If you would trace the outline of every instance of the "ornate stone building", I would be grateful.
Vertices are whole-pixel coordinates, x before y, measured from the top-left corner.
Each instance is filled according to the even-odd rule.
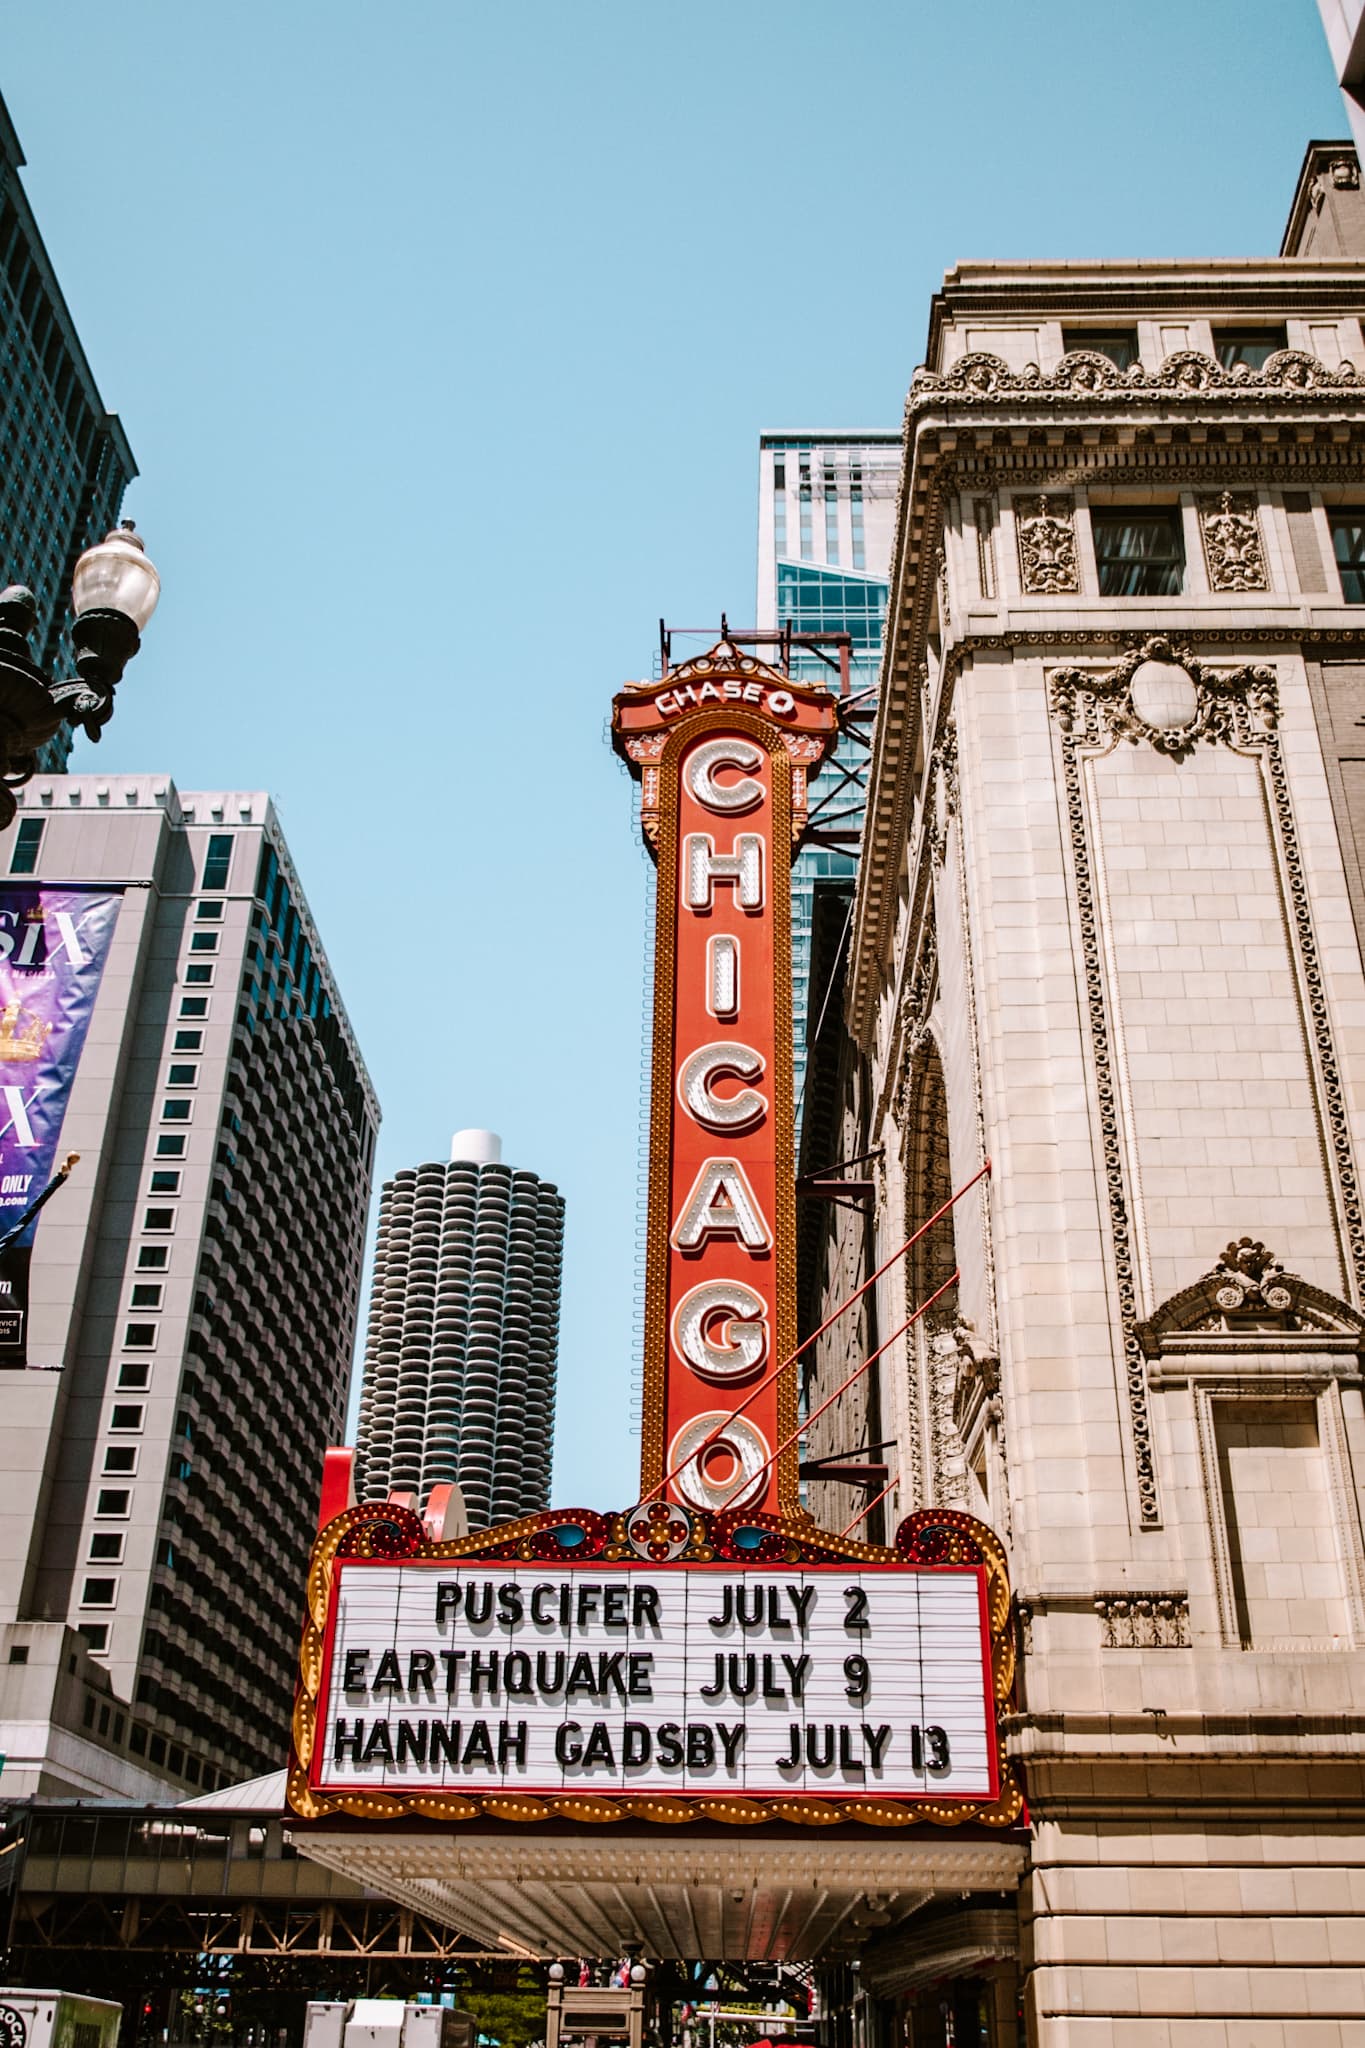
[[[880,1283],[861,1329],[845,1318],[816,1356],[814,1399],[941,1287],[939,1304],[888,1349],[870,1395],[861,1387],[812,1434],[811,1456],[886,1442],[889,1520],[930,1502],[958,1504],[994,1524],[1010,1551],[1023,1658],[1011,1741],[1028,1777],[1033,1863],[1016,1902],[927,1902],[894,1951],[864,1953],[863,1989],[899,1999],[914,2047],[960,2037],[972,1981],[1014,1966],[1035,2044],[1334,2044],[1365,2039],[1365,1552],[1362,1540],[1365,1077],[1365,261],[1359,169],[1349,145],[1313,145],[1281,258],[1239,262],[964,264],[946,278],[907,403],[904,466],[864,849],[847,963],[837,1152],[876,1157],[875,1226],[830,1207],[815,1285],[823,1315],[989,1161],[992,1168]],[[819,1520],[842,1528],[865,1496],[828,1483],[810,1488]]]

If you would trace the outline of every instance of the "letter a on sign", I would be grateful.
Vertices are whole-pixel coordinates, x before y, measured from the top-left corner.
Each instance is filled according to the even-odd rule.
[[[806,823],[806,788],[836,739],[836,699],[824,687],[801,684],[723,641],[708,654],[615,698],[613,741],[641,783],[641,824],[658,869],[646,1286],[642,1487],[708,1509],[791,1510],[798,1504],[795,1451],[779,1449],[796,1425],[796,1375],[788,1369],[769,1384],[762,1374],[789,1356],[795,1344],[795,1178],[793,1148],[790,865]],[[731,1426],[743,1456],[717,1456],[706,1450],[713,1428],[743,1402],[745,1411]]]

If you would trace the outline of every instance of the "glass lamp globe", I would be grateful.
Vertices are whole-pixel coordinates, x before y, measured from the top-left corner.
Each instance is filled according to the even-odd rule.
[[[160,592],[159,576],[131,522],[126,522],[80,556],[73,575],[72,590],[73,610],[77,616],[94,609],[112,609],[128,617],[141,633],[156,608]]]

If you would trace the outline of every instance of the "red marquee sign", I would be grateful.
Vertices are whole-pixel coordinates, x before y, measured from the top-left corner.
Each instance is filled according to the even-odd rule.
[[[796,1449],[782,1446],[796,1429],[795,1373],[762,1384],[795,1345],[795,1176],[793,1142],[790,865],[807,814],[807,782],[837,738],[835,699],[723,644],[652,684],[628,688],[614,700],[613,741],[642,780],[641,825],[657,863],[657,915],[645,1320],[642,1495],[665,1491],[694,1509],[790,1512],[798,1506]]]

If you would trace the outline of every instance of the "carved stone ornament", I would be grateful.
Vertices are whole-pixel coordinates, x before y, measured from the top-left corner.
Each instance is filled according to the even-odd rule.
[[[941,738],[931,757],[930,768],[931,811],[929,825],[929,844],[935,862],[941,864],[946,855],[949,826],[958,812],[960,799],[957,729],[955,722],[945,727]]]
[[[1030,595],[1054,595],[1079,593],[1079,569],[1070,498],[1039,495],[1031,513],[1017,512],[1016,519],[1021,579],[1024,592]]]
[[[1150,1319],[1138,1325],[1137,1333],[1145,1353],[1151,1358],[1168,1351],[1246,1349],[1248,1342],[1269,1341],[1274,1349],[1295,1348],[1358,1348],[1365,1319],[1347,1304],[1286,1270],[1261,1241],[1244,1236],[1229,1243],[1213,1268],[1161,1306]]]
[[[1081,398],[1119,404],[1146,397],[1177,404],[1221,394],[1244,397],[1254,394],[1271,403],[1291,403],[1321,393],[1359,387],[1365,380],[1350,362],[1331,367],[1304,351],[1285,349],[1273,353],[1259,371],[1242,363],[1226,369],[1214,358],[1194,350],[1176,351],[1154,371],[1137,362],[1122,371],[1106,357],[1085,350],[1065,354],[1053,372],[1044,373],[1033,363],[1016,372],[1001,358],[989,352],[969,352],[943,372],[921,367],[915,375],[906,404],[909,418],[950,398],[955,403],[1012,405],[1025,398],[1056,406]]]
[[[1174,759],[1184,759],[1200,741],[1251,743],[1275,730],[1278,712],[1275,673],[1271,667],[1244,666],[1224,671],[1210,669],[1187,648],[1174,646],[1165,636],[1152,636],[1129,650],[1112,670],[1097,672],[1060,667],[1051,675],[1051,701],[1064,735],[1099,743],[1105,733],[1132,743],[1144,742]]]
[[[1190,1646],[1188,1596],[1177,1592],[1098,1593],[1093,1605],[1102,1625],[1102,1647],[1108,1649],[1138,1649],[1183,1648]]]
[[[1220,498],[1204,501],[1199,512],[1211,589],[1217,592],[1267,591],[1269,583],[1253,498],[1237,498],[1226,490]]]
[[[959,1319],[935,1329],[928,1339],[929,1387],[932,1440],[933,1493],[936,1504],[961,1506],[969,1497],[968,1471],[965,1447],[955,1419],[956,1394],[962,1352],[969,1340],[970,1326]]]
[[[928,1030],[928,1019],[937,995],[938,981],[935,931],[931,925],[926,928],[914,969],[905,986],[900,1002],[900,1076],[894,1101],[894,1114],[904,1136],[906,1131],[909,1094],[914,1063]]]

